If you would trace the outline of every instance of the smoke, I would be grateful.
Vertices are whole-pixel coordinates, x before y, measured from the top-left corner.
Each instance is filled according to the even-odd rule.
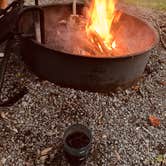
[[[82,55],[89,56],[107,56],[109,55],[103,55],[96,51],[95,47],[89,41],[85,32],[85,22],[86,22],[85,18],[81,16],[79,17],[70,17],[72,11],[67,6],[63,8],[49,8],[45,10],[46,26],[46,43],[49,48],[72,54]],[[136,18],[122,13],[119,21],[114,23],[112,31],[113,32],[117,47],[113,51],[110,56],[121,56],[129,54],[133,54],[144,51],[150,48],[153,44],[155,39],[153,31],[143,22]]]
[[[64,7],[65,8],[61,8],[58,12],[49,9],[49,10],[45,12],[48,19],[46,19],[46,40],[47,46],[53,49],[73,54],[86,55],[96,54],[96,51],[92,49],[92,45],[89,41],[88,39],[85,31],[86,21],[85,17],[82,16],[84,15],[79,15],[75,16],[71,15],[71,10]]]

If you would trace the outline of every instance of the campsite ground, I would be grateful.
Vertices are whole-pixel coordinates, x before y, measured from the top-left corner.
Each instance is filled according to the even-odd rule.
[[[160,166],[166,164],[166,135],[166,49],[161,41],[152,52],[149,62],[142,77],[136,85],[125,90],[118,90],[117,92],[99,93],[95,93],[59,87],[47,81],[43,81],[31,73],[20,59],[13,52],[9,63],[2,94],[0,94],[0,98],[6,100],[14,90],[11,90],[8,94],[9,89],[15,89],[16,91],[23,87],[27,87],[27,94],[17,103],[10,107],[0,107],[0,166],[68,166],[64,158],[62,151],[62,141],[64,130],[70,125],[74,123],[80,123],[88,126],[92,129],[93,135],[93,145],[92,150],[87,162],[87,166]],[[165,31],[162,27],[166,26],[166,12],[155,9],[147,8],[147,5],[143,7],[123,3],[118,6],[128,12],[136,15],[151,23],[158,31],[159,27],[163,41],[166,40]],[[149,124],[148,117],[151,115],[157,117],[160,122],[159,126],[155,127]],[[165,0],[159,0],[163,3],[158,8],[165,8]]]

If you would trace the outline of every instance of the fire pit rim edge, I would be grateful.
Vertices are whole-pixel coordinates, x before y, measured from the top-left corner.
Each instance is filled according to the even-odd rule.
[[[131,54],[127,54],[116,56],[97,56],[99,57],[93,56],[84,55],[72,54],[67,52],[54,49],[53,49],[49,47],[45,44],[40,43],[37,41],[33,39],[31,39],[32,41],[33,42],[43,47],[52,51],[55,51],[63,54],[67,54],[71,56],[86,58],[97,59],[114,59],[125,58],[129,58],[137,56],[141,54],[147,53],[148,52],[155,48],[157,44],[158,44],[160,40],[159,33],[158,33],[156,28],[154,28],[154,26],[145,20],[133,14],[131,14],[126,11],[120,10],[118,8],[118,10],[123,12],[123,13],[133,17],[139,20],[145,24],[151,29],[154,34],[154,38],[155,37],[153,44],[149,46],[150,47],[144,50],[145,51],[136,52]],[[67,5],[72,5],[72,3],[67,3],[63,4],[59,3],[61,4],[43,5],[38,5],[43,9],[49,7],[57,6],[58,5],[62,6]],[[78,3],[78,5],[83,5],[83,3]]]

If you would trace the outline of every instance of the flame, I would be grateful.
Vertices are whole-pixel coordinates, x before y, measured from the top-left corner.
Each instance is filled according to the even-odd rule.
[[[89,20],[87,25],[86,27],[86,31],[88,35],[94,32],[98,34],[103,41],[103,43],[107,48],[107,49],[111,50],[116,48],[116,42],[114,41],[114,37],[112,33],[111,32],[112,23],[113,23],[115,16],[115,0],[92,0],[92,2],[87,14]]]
[[[112,48],[115,49],[116,47],[116,42],[114,40],[112,43]]]

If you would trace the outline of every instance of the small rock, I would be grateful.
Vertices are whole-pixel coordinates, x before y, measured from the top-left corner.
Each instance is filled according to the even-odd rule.
[[[4,57],[4,53],[0,52],[0,58],[3,58]]]
[[[43,156],[47,155],[52,149],[52,147],[48,147],[50,148],[47,148],[41,151],[40,155]]]
[[[3,166],[5,164],[7,159],[3,157],[1,160],[0,166],[1,166],[1,162]]]

